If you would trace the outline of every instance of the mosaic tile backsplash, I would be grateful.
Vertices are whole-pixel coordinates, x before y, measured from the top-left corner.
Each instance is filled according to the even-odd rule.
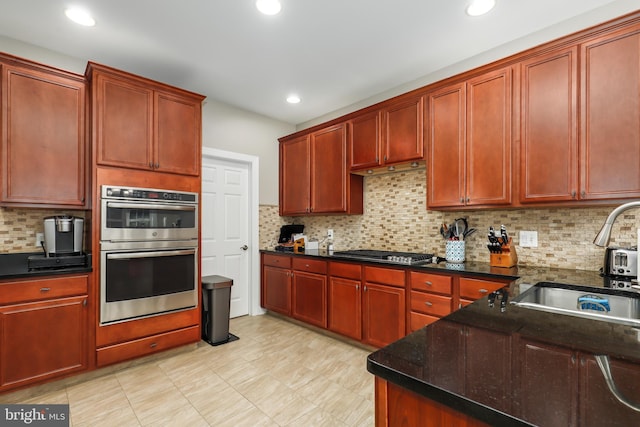
[[[498,229],[502,223],[506,226],[515,243],[520,265],[555,267],[597,271],[603,264],[604,248],[597,247],[592,242],[613,207],[581,208],[539,208],[443,212],[426,210],[426,170],[421,170],[365,177],[365,214],[352,216],[278,217],[278,206],[260,206],[260,248],[273,248],[276,244],[281,225],[295,223],[305,224],[305,235],[321,241],[320,247],[325,249],[327,241],[322,242],[328,228],[334,229],[334,243],[336,251],[356,248],[424,252],[445,256],[445,241],[439,233],[440,223],[445,222],[449,224],[459,217],[467,217],[470,226],[479,230],[466,240],[466,259],[470,261],[489,262],[489,253],[486,247],[488,226]],[[637,231],[640,226],[640,210],[630,210],[619,216],[612,231],[611,246],[629,247],[637,245]],[[538,247],[531,248],[519,246],[519,231],[538,231]]]
[[[52,210],[7,208],[0,208],[0,247],[2,253],[36,252],[42,250],[35,245],[36,233],[44,231],[43,221],[45,217],[64,214],[60,212]],[[78,212],[73,214],[78,217]]]

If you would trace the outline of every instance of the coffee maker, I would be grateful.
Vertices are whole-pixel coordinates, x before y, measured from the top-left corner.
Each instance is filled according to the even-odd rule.
[[[83,249],[84,219],[67,215],[47,217],[44,220],[44,242],[45,256],[50,257],[77,255],[81,254]]]

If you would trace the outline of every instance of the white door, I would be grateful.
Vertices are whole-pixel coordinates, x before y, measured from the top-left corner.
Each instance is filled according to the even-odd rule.
[[[232,279],[230,317],[236,317],[249,314],[249,254],[247,250],[250,236],[249,205],[249,166],[243,163],[211,158],[204,156],[202,166],[201,231],[202,245],[201,254],[202,276],[213,275],[221,275]]]

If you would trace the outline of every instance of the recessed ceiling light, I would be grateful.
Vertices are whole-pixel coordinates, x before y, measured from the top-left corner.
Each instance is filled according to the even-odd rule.
[[[483,15],[487,13],[492,9],[493,9],[496,3],[496,0],[472,0],[466,10],[466,13],[471,16],[478,16]]]
[[[256,5],[257,9],[264,14],[269,15],[274,15],[279,13],[281,9],[281,5],[279,0],[257,0]]]
[[[90,27],[95,25],[95,21],[87,11],[81,9],[75,8],[69,8],[65,10],[65,15],[71,20],[81,25]]]
[[[292,94],[293,95],[289,95],[286,100],[288,103],[295,104],[300,103],[301,101],[300,97],[298,95]]]

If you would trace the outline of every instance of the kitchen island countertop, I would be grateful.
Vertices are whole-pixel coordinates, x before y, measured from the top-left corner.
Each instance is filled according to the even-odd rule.
[[[385,380],[493,426],[531,425],[606,426],[640,425],[640,414],[620,402],[610,391],[593,355],[605,355],[610,359],[614,380],[625,397],[640,408],[640,331],[631,326],[528,309],[509,304],[503,313],[497,305],[490,307],[486,297],[369,355],[367,361],[367,371]],[[516,283],[508,289],[512,298],[520,293]]]

